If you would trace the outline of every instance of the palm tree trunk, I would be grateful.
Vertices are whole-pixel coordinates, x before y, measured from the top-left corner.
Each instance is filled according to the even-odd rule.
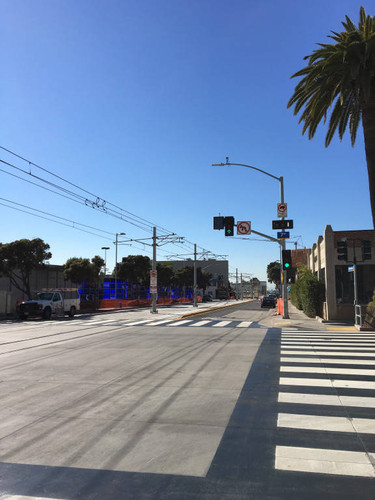
[[[364,134],[365,148],[369,183],[370,199],[373,223],[375,229],[375,98],[369,105],[363,108],[362,115],[362,121]]]

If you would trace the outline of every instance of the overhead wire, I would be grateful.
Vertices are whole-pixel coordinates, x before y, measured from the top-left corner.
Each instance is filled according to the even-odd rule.
[[[14,174],[1,168],[0,171],[28,183],[58,195],[82,205],[89,206],[94,209],[98,209],[106,214],[116,218],[143,230],[151,232],[155,226],[161,235],[169,234],[174,235],[176,234],[161,226],[157,225],[118,206],[109,202],[72,182],[12,151],[0,145],[0,149],[27,163],[29,167],[28,171],[0,158],[0,162],[7,166],[50,186],[52,189]],[[32,166],[77,189],[95,198],[95,200],[89,200],[82,195],[41,177],[31,172],[31,166]],[[203,254],[206,253],[207,255],[221,257],[206,249],[197,245],[197,249]],[[170,242],[178,248],[182,248],[186,251],[186,246],[182,247],[180,242]],[[183,244],[190,245],[193,250],[194,243],[184,239]]]

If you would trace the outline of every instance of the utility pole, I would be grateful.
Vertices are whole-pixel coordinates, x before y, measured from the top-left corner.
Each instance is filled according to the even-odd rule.
[[[153,253],[152,268],[152,272],[153,270],[155,274],[156,272],[156,258],[157,258],[156,254],[157,240],[156,231],[156,227],[153,227],[153,234],[152,241]],[[157,301],[157,291],[153,293],[152,294],[152,306],[151,313],[157,313],[156,303]]]
[[[194,244],[194,269],[193,288],[193,306],[196,307],[197,307],[197,253],[196,244]]]
[[[238,268],[236,268],[236,291],[235,296],[236,294],[236,300],[238,300]]]

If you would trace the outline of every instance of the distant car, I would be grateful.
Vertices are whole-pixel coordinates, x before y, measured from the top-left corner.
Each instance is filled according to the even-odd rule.
[[[202,300],[202,302],[208,302],[213,300],[211,296],[212,295],[203,295]]]
[[[271,296],[264,296],[261,301],[261,308],[266,307],[270,307],[275,308],[275,299]]]

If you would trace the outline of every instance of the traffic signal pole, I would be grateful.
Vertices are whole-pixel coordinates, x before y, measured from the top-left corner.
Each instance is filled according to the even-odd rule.
[[[288,309],[287,284],[287,271],[284,269],[283,262],[280,263],[281,267],[282,288],[283,308],[283,319],[289,319]],[[279,179],[280,183],[280,202],[284,204],[284,180],[282,175]],[[282,250],[286,250],[286,240],[282,238],[281,242],[281,246]],[[282,216],[282,220],[286,219]]]
[[[279,177],[276,176],[256,167],[245,164],[241,164],[233,163],[229,162],[229,157],[226,157],[226,163],[212,164],[212,166],[239,166],[249,168],[255,170],[275,179],[280,182],[280,199],[281,203],[284,203],[284,181],[283,176]],[[283,306],[283,319],[289,319],[288,310],[287,287],[287,271],[283,270],[283,266],[282,262],[280,263],[281,269],[282,288]],[[281,246],[282,250],[286,250],[286,243],[284,238],[281,242],[279,240],[273,239],[274,240],[278,242]],[[271,237],[265,236],[269,239],[272,239]],[[282,217],[283,221],[286,217]],[[252,232],[257,233],[252,230]]]

